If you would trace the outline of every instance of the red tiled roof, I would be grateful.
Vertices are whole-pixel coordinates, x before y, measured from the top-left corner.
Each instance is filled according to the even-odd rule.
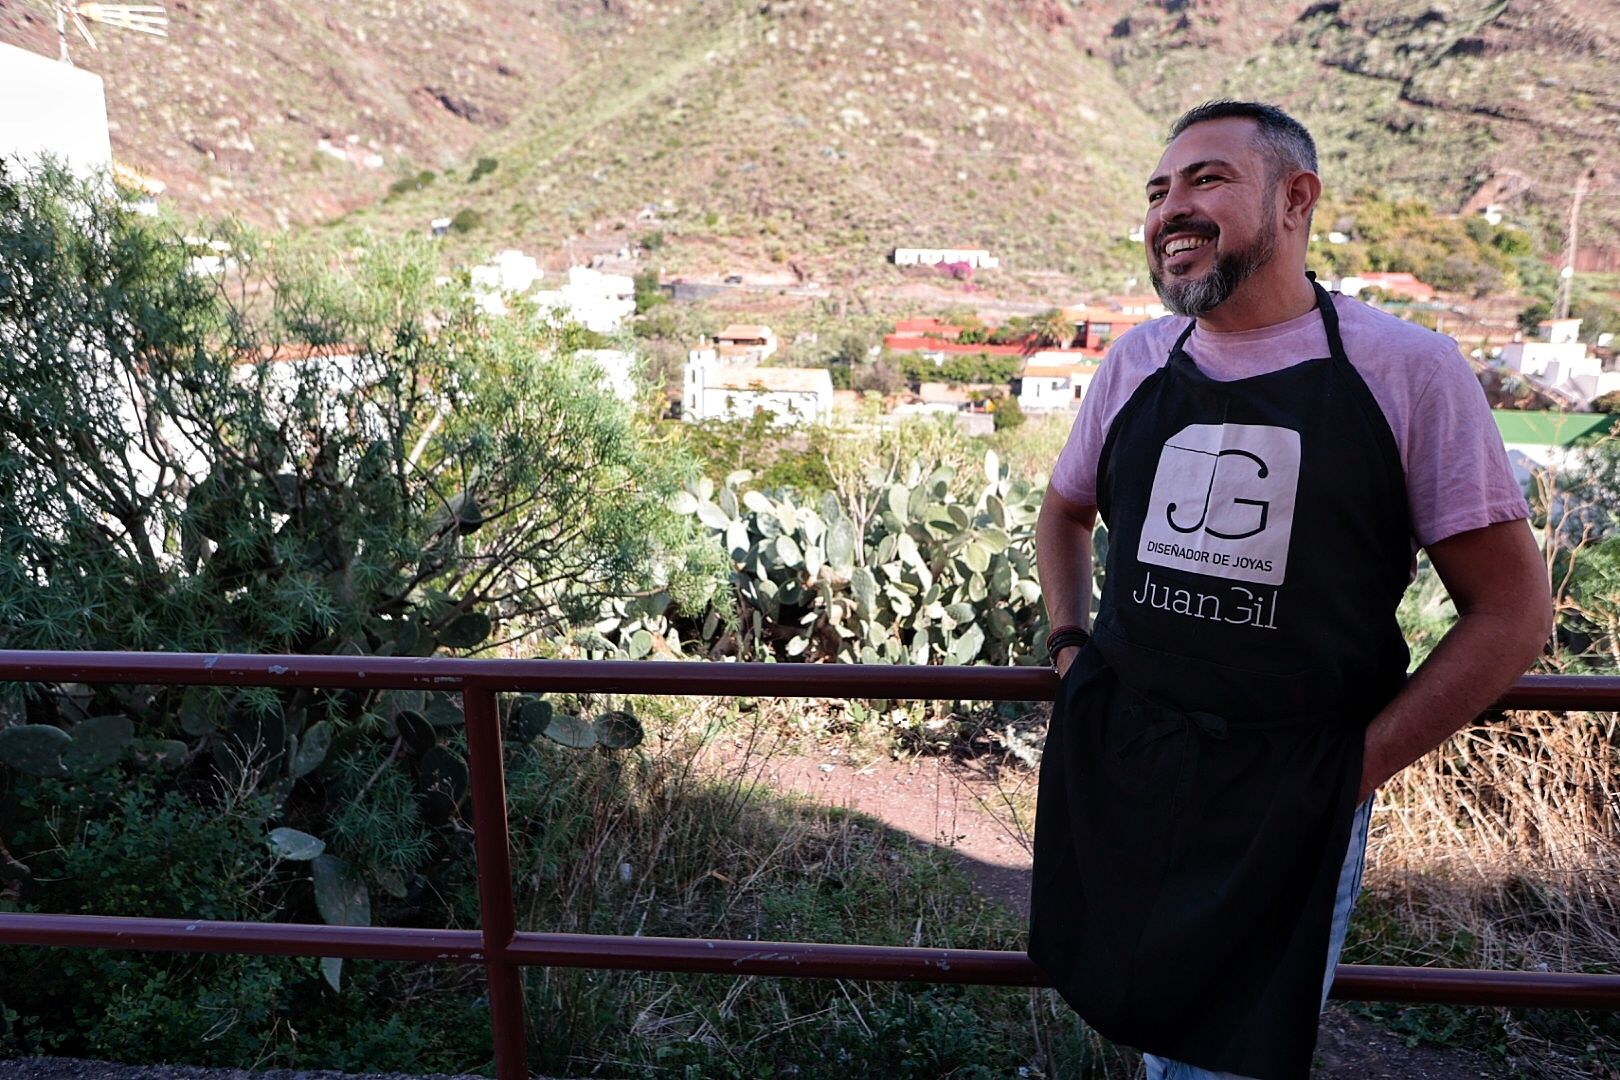
[[[1434,288],[1408,272],[1367,272],[1357,275],[1369,286],[1379,288],[1389,292],[1402,293],[1417,299],[1424,300],[1432,298],[1435,292]]]
[[[1021,345],[968,344],[929,337],[897,334],[889,334],[884,337],[884,346],[898,352],[916,352],[929,351],[956,354],[973,354],[982,353],[994,356],[1022,356],[1026,350]]]
[[[770,328],[764,325],[740,324],[733,324],[727,326],[716,335],[716,341],[739,340],[765,340],[772,336]]]

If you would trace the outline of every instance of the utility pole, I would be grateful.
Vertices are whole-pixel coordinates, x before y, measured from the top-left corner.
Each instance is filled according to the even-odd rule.
[[[1580,174],[1575,184],[1570,212],[1563,264],[1560,271],[1560,284],[1556,318],[1565,320],[1569,315],[1571,292],[1577,253],[1577,236],[1579,209],[1586,193],[1590,171]]]

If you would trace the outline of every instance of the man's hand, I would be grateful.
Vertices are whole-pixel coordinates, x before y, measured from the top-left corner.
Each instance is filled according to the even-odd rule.
[[[1365,758],[1358,802],[1370,796],[1377,786],[1442,742],[1493,704],[1544,648],[1553,622],[1546,565],[1525,521],[1512,521],[1466,532],[1440,541],[1426,549],[1430,559],[1455,604],[1459,618],[1400,693],[1369,725],[1365,738]]]

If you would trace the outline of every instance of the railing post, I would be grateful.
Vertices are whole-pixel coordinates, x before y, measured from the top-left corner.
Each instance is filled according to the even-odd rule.
[[[470,685],[463,690],[463,704],[470,759],[471,790],[482,936],[489,993],[496,1071],[499,1080],[529,1080],[521,971],[508,952],[515,935],[515,915],[509,845],[507,811],[497,700],[494,691]]]

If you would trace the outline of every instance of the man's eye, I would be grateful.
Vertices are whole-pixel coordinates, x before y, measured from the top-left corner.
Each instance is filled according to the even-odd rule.
[[[1218,176],[1211,174],[1198,176],[1194,181],[1195,184],[1200,184],[1208,181],[1219,180]]]
[[[1163,198],[1165,193],[1162,191],[1149,192],[1147,196],[1147,200],[1150,204]]]

